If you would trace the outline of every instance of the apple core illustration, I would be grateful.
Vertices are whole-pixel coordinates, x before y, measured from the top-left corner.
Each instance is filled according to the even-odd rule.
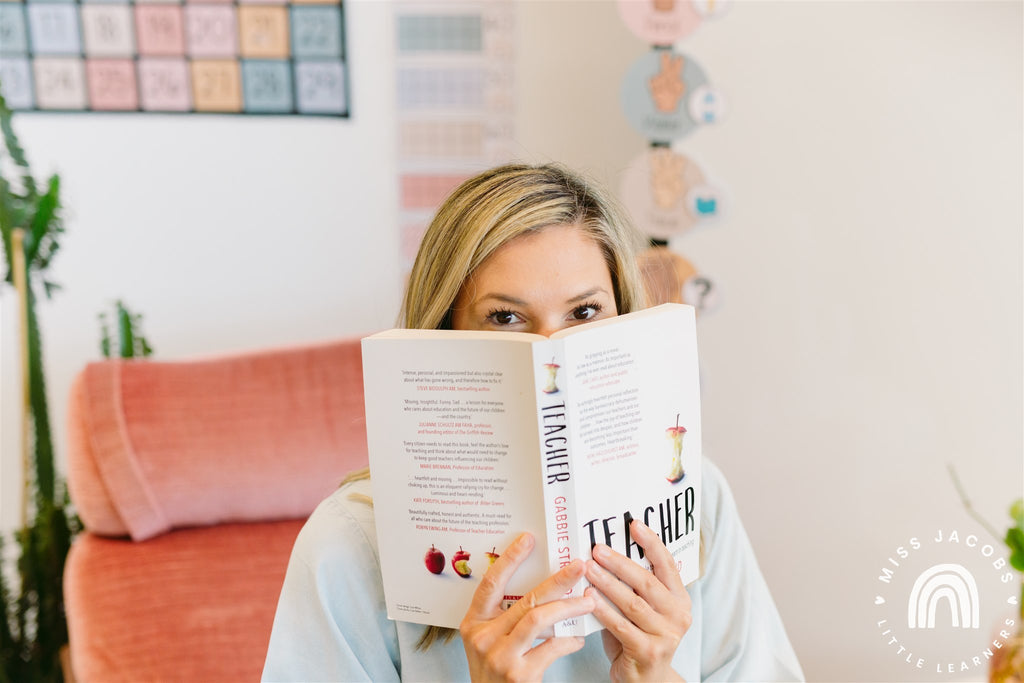
[[[544,387],[543,392],[549,394],[557,393],[559,389],[556,383],[557,372],[560,366],[554,362],[554,357],[551,362],[543,365],[548,371],[548,381],[546,386]]]
[[[679,425],[679,416],[677,413],[676,420],[676,425],[666,429],[666,437],[671,441],[672,455],[671,464],[666,479],[671,483],[675,484],[682,480],[685,476],[685,472],[682,466],[681,456],[683,444],[683,437],[687,430],[685,427]]]

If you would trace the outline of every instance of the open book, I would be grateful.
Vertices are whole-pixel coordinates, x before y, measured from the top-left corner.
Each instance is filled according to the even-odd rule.
[[[574,558],[589,559],[593,542],[605,543],[647,567],[641,547],[629,537],[629,519],[638,518],[659,534],[673,555],[685,584],[698,578],[701,434],[694,308],[688,305],[665,305],[562,330],[549,337],[522,333],[395,329],[362,340],[368,446],[381,567],[389,619],[456,628],[464,616],[481,575],[520,532],[529,531],[536,539],[535,549],[507,586],[505,607]],[[555,636],[585,635],[602,627],[591,615],[556,623]],[[566,597],[581,595],[588,584],[584,578]]]

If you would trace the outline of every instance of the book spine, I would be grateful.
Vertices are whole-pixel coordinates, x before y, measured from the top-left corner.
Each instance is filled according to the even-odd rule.
[[[550,569],[552,574],[581,556],[578,528],[575,511],[575,473],[573,464],[570,422],[569,377],[564,356],[564,344],[558,340],[549,340],[534,345],[535,384],[541,459],[541,473],[545,507],[546,541]],[[573,618],[554,624],[554,636],[584,635],[582,618]],[[582,581],[563,597],[581,597],[586,584]]]

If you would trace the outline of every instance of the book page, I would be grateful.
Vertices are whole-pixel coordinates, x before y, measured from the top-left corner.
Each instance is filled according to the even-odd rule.
[[[530,339],[493,335],[482,341],[449,332],[426,333],[419,330],[409,338],[390,332],[363,340],[364,378],[371,474],[381,565],[389,618],[457,628],[489,563],[522,531],[531,531],[538,542],[532,554],[508,586],[508,604],[548,576],[543,500],[537,473],[539,460]]]
[[[569,414],[575,482],[576,514],[581,556],[587,559],[592,542],[604,543],[648,567],[640,546],[629,536],[629,520],[635,517],[655,530],[672,553],[685,583],[698,578],[701,434],[698,369],[694,312],[691,306],[667,306],[624,317],[607,324],[584,328],[563,338],[567,388],[571,401]],[[587,633],[596,626],[596,620],[587,617]]]

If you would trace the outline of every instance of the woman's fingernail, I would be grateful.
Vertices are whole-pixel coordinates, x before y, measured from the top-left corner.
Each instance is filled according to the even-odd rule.
[[[607,558],[610,550],[608,547],[602,544],[596,544],[592,551],[592,556],[599,558]]]
[[[641,534],[645,534],[650,535],[654,533],[652,529],[644,523],[638,519],[634,518],[632,521],[640,531]]]

